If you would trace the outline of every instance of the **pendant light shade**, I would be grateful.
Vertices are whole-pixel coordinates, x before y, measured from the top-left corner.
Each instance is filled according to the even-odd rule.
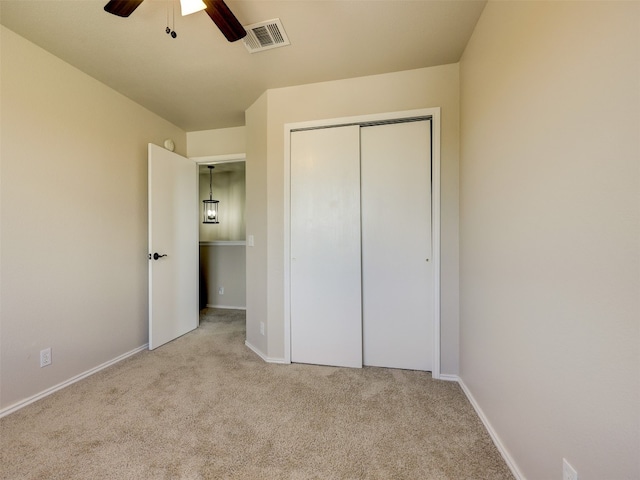
[[[219,201],[212,198],[212,171],[215,166],[208,166],[210,175],[210,198],[207,200],[203,200],[203,223],[208,224],[218,224],[219,222],[218,209]]]
[[[180,0],[181,7],[181,11],[182,17],[205,9],[206,6],[202,0]]]

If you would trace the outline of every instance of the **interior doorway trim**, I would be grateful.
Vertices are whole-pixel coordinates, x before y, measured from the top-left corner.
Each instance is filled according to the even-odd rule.
[[[386,113],[317,120],[304,122],[288,123],[284,125],[284,309],[284,363],[291,363],[291,279],[290,275],[291,261],[291,205],[290,201],[291,191],[291,133],[295,131],[322,128],[329,128],[350,125],[363,125],[411,121],[419,119],[431,119],[432,149],[431,153],[432,175],[432,217],[434,276],[434,296],[433,367],[432,376],[435,380],[440,378],[440,309],[440,266],[441,260],[440,233],[441,229],[440,224],[440,148],[440,107],[429,108]]]
[[[246,161],[246,153],[233,153],[235,154],[214,155],[208,156],[188,157],[192,160],[199,165],[204,164],[217,164],[238,162],[242,161]]]
[[[197,175],[200,176],[200,166],[205,165],[220,165],[230,163],[235,163],[244,162],[246,165],[246,153],[234,153],[232,154],[212,155],[208,156],[188,157],[197,164]],[[199,241],[196,248],[215,246],[223,246],[227,247],[232,246],[246,246],[246,240],[231,241],[219,240],[217,241]],[[244,307],[231,306],[211,305],[207,304],[207,307],[222,308],[231,308],[241,310],[246,310],[246,298]],[[197,200],[198,209],[200,209],[202,204],[199,197]],[[246,277],[245,279],[245,293],[246,291]]]

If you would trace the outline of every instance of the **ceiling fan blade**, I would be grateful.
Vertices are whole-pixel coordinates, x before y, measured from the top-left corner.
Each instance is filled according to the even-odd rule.
[[[203,0],[206,5],[206,11],[209,16],[218,27],[229,42],[234,42],[246,36],[247,32],[224,2],[223,0]]]
[[[143,0],[111,0],[105,5],[104,9],[106,12],[122,17],[127,17],[141,4]]]

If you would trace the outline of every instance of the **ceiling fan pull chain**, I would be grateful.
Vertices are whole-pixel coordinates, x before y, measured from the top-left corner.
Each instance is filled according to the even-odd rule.
[[[167,4],[166,23],[167,25],[165,31],[166,33],[171,35],[172,39],[177,37],[177,33],[175,31],[175,7],[172,1]],[[169,22],[169,12],[170,8],[172,11],[172,19],[173,31],[171,27],[170,29]]]
[[[170,34],[171,30],[169,26],[169,7],[170,3],[167,3],[166,10],[166,26],[167,24],[165,31],[168,34]]]
[[[175,39],[177,36],[177,34],[175,30],[175,2],[172,2],[172,26],[171,37]]]

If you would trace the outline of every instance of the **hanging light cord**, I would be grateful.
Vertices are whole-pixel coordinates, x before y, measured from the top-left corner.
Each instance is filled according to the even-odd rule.
[[[214,167],[209,167],[210,175],[210,200],[214,200],[212,198],[212,171]]]

